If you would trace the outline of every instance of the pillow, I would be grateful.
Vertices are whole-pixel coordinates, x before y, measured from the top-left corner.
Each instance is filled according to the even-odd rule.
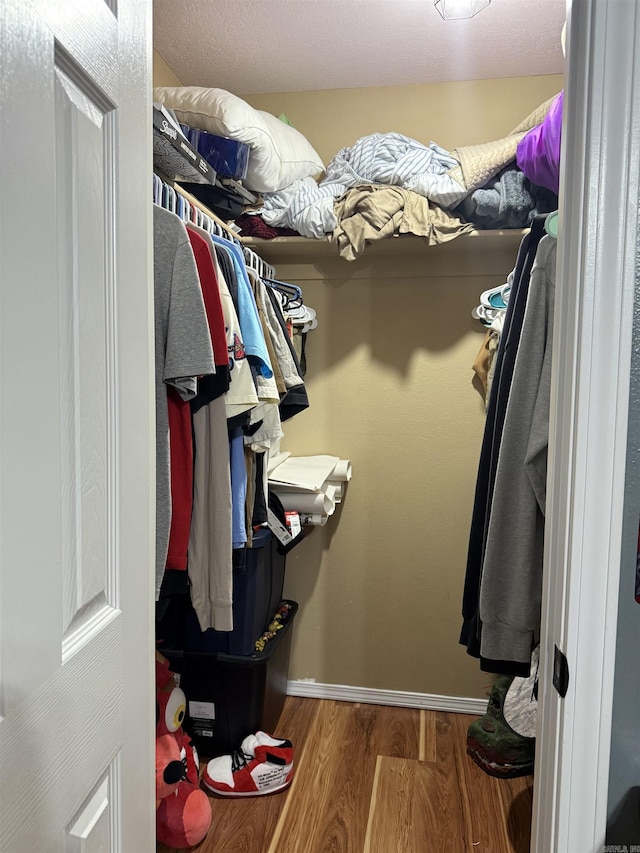
[[[154,99],[174,110],[179,121],[193,127],[249,144],[250,149],[249,162],[244,186],[255,192],[275,192],[288,186],[298,179],[315,175],[323,171],[324,165],[320,157],[304,136],[294,128],[269,113],[257,110],[240,98],[222,89],[190,86],[186,87],[159,87],[154,90]]]

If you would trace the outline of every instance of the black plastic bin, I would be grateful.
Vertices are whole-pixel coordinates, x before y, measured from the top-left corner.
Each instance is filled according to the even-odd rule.
[[[278,552],[277,542],[268,529],[262,527],[253,535],[253,547],[235,549],[233,555],[233,631],[227,632],[210,629],[202,632],[188,595],[174,596],[163,618],[157,626],[157,634],[160,651],[180,650],[194,652],[221,652],[232,655],[252,655],[255,642],[264,632],[282,598],[284,582],[286,557]]]
[[[236,655],[191,651],[175,652],[167,650],[163,651],[169,660],[172,670],[180,673],[180,685],[187,698],[187,715],[184,726],[193,739],[199,754],[208,757],[234,752],[246,735],[262,730],[277,735],[277,724],[285,702],[293,622],[298,606],[296,602],[290,601],[291,609],[287,620],[262,651],[249,655]]]

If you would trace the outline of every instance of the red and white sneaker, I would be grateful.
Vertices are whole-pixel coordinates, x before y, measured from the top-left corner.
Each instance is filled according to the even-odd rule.
[[[289,786],[293,778],[293,747],[291,741],[274,738],[264,732],[260,731],[255,734],[247,736],[242,742],[241,747],[231,755],[224,755],[209,760],[202,777],[202,781],[206,788],[219,795],[232,797],[249,796],[258,796],[283,790]]]

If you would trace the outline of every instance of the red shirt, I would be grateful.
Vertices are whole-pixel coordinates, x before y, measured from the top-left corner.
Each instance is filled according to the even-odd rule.
[[[168,395],[168,408],[170,448],[171,494],[171,521],[166,569],[187,570],[187,557],[193,501],[193,455],[191,409],[189,401],[183,401],[170,387]],[[215,365],[228,372],[228,356],[224,318],[217,279],[209,248],[205,240],[188,226],[187,231],[195,257],[212,343]],[[218,381],[216,386],[218,394],[225,390]]]

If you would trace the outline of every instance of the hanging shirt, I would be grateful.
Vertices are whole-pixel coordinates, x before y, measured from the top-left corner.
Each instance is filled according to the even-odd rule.
[[[200,405],[226,392],[229,387],[229,369],[226,342],[225,325],[219,287],[210,249],[203,236],[205,232],[188,223],[187,230],[196,261],[213,348],[216,371],[215,376],[203,377],[198,384],[198,401]]]
[[[225,338],[226,372],[229,380],[225,395],[228,418],[248,411],[258,403],[258,399],[241,333],[236,307],[227,282],[227,276],[233,276],[235,286],[235,275],[230,256],[220,249],[222,258],[227,262],[223,269],[210,233],[197,226],[189,225],[188,228],[200,235],[208,247],[220,301]],[[200,381],[197,398],[192,402],[192,411],[196,410],[201,402],[200,393],[204,383]],[[218,355],[214,346],[216,368],[218,372]]]
[[[221,631],[233,630],[232,595],[233,587],[232,542],[232,508],[229,449],[224,398],[218,397],[192,414],[195,446],[194,489],[194,501],[189,543],[189,577],[191,584],[191,599],[201,630],[212,628]]]
[[[218,288],[208,246],[201,236],[192,230],[193,225],[187,224],[187,233],[194,255],[203,298],[217,372],[198,378],[198,395],[190,401],[184,400],[175,392],[168,395],[168,406],[170,445],[171,503],[171,521],[166,568],[186,571],[190,530],[193,507],[193,453],[191,407],[197,403],[199,407],[225,392],[229,386],[229,372],[227,360],[224,322]]]
[[[551,364],[557,240],[546,235],[540,242],[530,280],[525,314],[505,418],[488,529],[480,592],[480,617],[482,624],[480,643],[481,668],[496,673],[495,661],[511,661],[529,666],[535,635],[539,628],[541,602]]]
[[[256,304],[248,277],[243,256],[239,248],[229,241],[211,234],[213,242],[225,250],[232,259],[238,288],[238,315],[246,352],[253,360],[258,373],[267,378],[272,377],[273,371],[258,315]]]
[[[224,315],[218,278],[214,262],[215,251],[207,233],[188,224],[187,229],[197,262],[208,321],[213,342],[217,377],[203,377],[198,384],[198,395],[191,402],[195,456],[193,470],[193,504],[188,545],[188,564],[191,599],[201,630],[212,628],[223,631],[233,630],[232,603],[232,585],[233,575],[231,539],[232,533],[230,467],[224,396],[230,386],[230,373]],[[218,374],[224,374],[224,383],[218,380]]]
[[[507,408],[526,307],[529,283],[538,246],[544,234],[544,216],[534,221],[530,232],[524,236],[518,254],[515,268],[509,279],[513,281],[494,367],[494,376],[489,396],[484,433],[478,468],[468,551],[462,608],[463,622],[460,640],[471,656],[480,657],[481,625],[479,615],[479,599],[482,570],[499,454]],[[509,670],[497,661],[492,671],[527,676],[529,663]]]
[[[244,454],[244,441],[242,429],[236,428],[231,431],[229,442],[232,500],[232,536],[233,548],[243,547],[247,541],[245,514],[245,508],[247,489],[247,475]]]
[[[274,344],[279,354],[280,362],[283,366],[284,379],[287,389],[280,402],[280,415],[283,422],[309,407],[309,402],[305,386],[302,378],[303,372],[283,315],[280,303],[273,289],[267,285],[263,285],[265,301],[265,312],[274,337]]]
[[[185,226],[178,217],[154,205],[154,291],[155,337],[156,423],[156,600],[158,599],[167,556],[171,511],[167,385],[172,385],[184,401],[195,396],[198,376],[215,372],[212,347],[196,265]]]

